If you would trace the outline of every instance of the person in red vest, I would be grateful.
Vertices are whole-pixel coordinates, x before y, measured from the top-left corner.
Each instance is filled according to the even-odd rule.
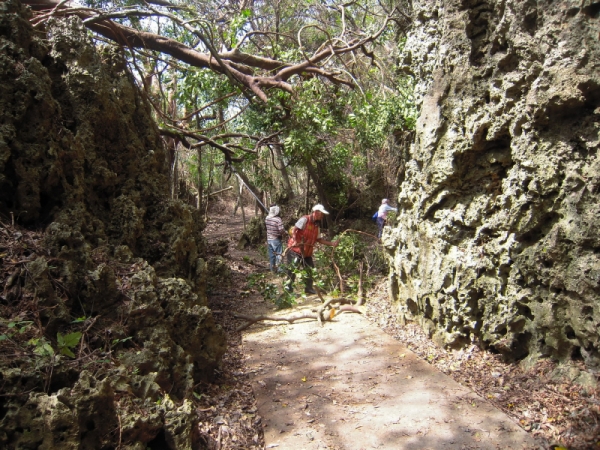
[[[338,246],[339,241],[330,242],[319,237],[321,224],[325,214],[329,214],[321,204],[317,204],[312,209],[312,214],[304,216],[298,220],[293,228],[288,242],[287,263],[291,266],[298,266],[315,268],[312,256],[314,251],[314,247],[316,243],[334,247]],[[313,285],[312,271],[308,270],[307,278],[305,282],[305,293],[310,294],[316,294]],[[288,274],[289,280],[286,286],[286,290],[292,292],[292,285],[295,279],[295,274],[288,270]]]

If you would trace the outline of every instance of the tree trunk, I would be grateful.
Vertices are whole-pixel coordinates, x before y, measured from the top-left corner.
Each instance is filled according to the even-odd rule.
[[[293,199],[295,195],[291,185],[288,172],[286,167],[281,149],[281,145],[275,143],[272,147],[275,154],[275,159],[277,163],[274,167],[281,173],[283,184],[284,190],[289,200]]]
[[[325,215],[325,219],[327,224],[327,233],[330,239],[333,235],[333,224],[331,216],[332,208],[328,201],[327,197],[323,188],[319,180],[317,171],[309,161],[306,165],[308,173],[313,180],[314,184],[316,188],[319,201],[325,208],[331,214]]]
[[[171,197],[174,199],[178,198],[179,186],[178,159],[179,155],[177,149],[178,143],[176,140],[172,140],[172,146],[171,151],[173,156],[172,163],[172,180],[172,188]],[[167,101],[167,111],[173,119],[177,119],[177,103],[174,97],[174,94],[177,89],[177,78],[173,77],[169,94]]]
[[[235,173],[241,178],[244,183],[250,190],[255,196],[255,199],[260,199],[262,194],[260,190],[252,183],[244,173],[236,168]],[[266,206],[265,205],[263,209],[267,210]]]
[[[210,192],[213,183],[213,179],[214,161],[212,155],[212,151],[208,154],[210,155],[209,160],[209,177],[206,188],[206,192]],[[208,220],[208,214],[209,198],[207,197],[206,199],[204,217],[204,221]]]
[[[243,188],[242,184],[241,184],[238,179],[239,189],[239,201],[241,209],[243,224],[244,232],[246,229],[246,221],[244,208],[243,199]]]
[[[305,211],[309,212],[310,205],[309,201],[310,201],[309,197],[310,187],[310,178],[311,178],[309,173],[307,170],[306,179],[305,199]]]
[[[202,158],[203,152],[201,146],[197,148],[197,174],[198,178],[197,183],[198,196],[197,205],[197,209],[200,210],[202,206],[202,200],[204,192],[203,190],[202,173],[203,166],[202,165]],[[201,126],[200,119],[198,115],[196,115],[196,125],[200,130]],[[198,99],[197,94],[194,101],[194,108],[198,110]],[[208,197],[207,200],[208,203]]]
[[[201,148],[203,147],[198,147],[197,152],[198,166],[197,164],[198,181],[197,185],[198,193],[198,197],[197,208],[200,210],[202,203],[203,192],[202,173],[202,152]],[[208,203],[208,199],[207,197],[207,201]]]
[[[173,142],[173,162],[171,168],[171,198],[175,200],[178,196],[178,185],[179,181],[177,165],[178,165],[178,157],[177,146],[176,142]]]

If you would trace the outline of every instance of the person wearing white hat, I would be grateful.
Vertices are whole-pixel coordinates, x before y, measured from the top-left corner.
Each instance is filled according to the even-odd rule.
[[[267,238],[267,247],[271,273],[275,272],[281,263],[282,256],[282,237],[286,234],[281,217],[279,216],[280,212],[280,208],[276,205],[272,205],[269,210],[269,213],[265,219]]]
[[[338,241],[331,242],[319,237],[320,231],[319,229],[324,215],[329,214],[321,204],[317,204],[312,209],[312,214],[304,216],[298,220],[293,228],[288,244],[287,260],[288,264],[314,268],[314,264],[312,256],[314,251],[314,247],[316,243],[334,247],[338,246]],[[305,283],[305,293],[312,294],[316,293],[313,287],[312,271],[308,270],[308,276]],[[293,272],[288,271],[289,280],[286,289],[291,292],[291,287],[295,279]]]

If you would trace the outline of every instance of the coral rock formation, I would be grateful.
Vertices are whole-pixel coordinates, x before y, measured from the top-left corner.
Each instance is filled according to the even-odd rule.
[[[3,341],[0,375],[4,403],[0,410],[0,448],[170,448],[175,449],[198,448],[197,416],[188,400],[197,384],[211,378],[225,350],[225,334],[215,323],[206,301],[207,272],[201,218],[195,209],[168,198],[169,187],[162,142],[148,106],[129,73],[121,56],[108,47],[97,52],[79,18],[49,21],[45,31],[33,31],[25,9],[15,0],[0,3],[0,213],[3,239],[0,260],[4,274],[11,267],[0,302]],[[42,231],[35,239],[18,230],[10,223]],[[16,323],[21,333],[10,334]]]
[[[439,0],[414,2],[415,23],[405,48],[404,68],[417,78],[417,100],[420,111],[415,140],[406,163],[398,201],[400,208],[396,224],[383,235],[392,268],[391,289],[401,318],[418,321],[440,345],[457,348],[473,341],[504,354],[508,359],[532,362],[543,356],[562,361],[582,358],[590,369],[599,367],[600,296],[600,62],[600,4],[591,1]]]

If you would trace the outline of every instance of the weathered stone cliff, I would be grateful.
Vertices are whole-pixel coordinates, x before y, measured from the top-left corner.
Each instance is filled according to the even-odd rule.
[[[224,332],[215,324],[204,293],[207,277],[201,219],[196,210],[170,198],[163,145],[149,107],[135,85],[122,58],[108,47],[98,53],[79,19],[49,22],[47,28],[34,32],[25,10],[17,1],[0,2],[0,208],[1,344],[0,383],[3,398],[0,410],[0,448],[198,448],[197,417],[189,401],[196,384],[211,377],[225,350]]]
[[[418,321],[442,346],[457,347],[474,342],[502,353],[509,359],[533,361],[542,356],[564,361],[583,358],[590,369],[600,367],[600,137],[600,3],[592,1],[512,0],[420,0],[414,2],[414,26],[405,47],[404,69],[413,73],[417,81],[417,100],[420,111],[415,141],[408,156],[400,188],[398,219],[383,237],[391,265],[391,291],[402,319]]]

